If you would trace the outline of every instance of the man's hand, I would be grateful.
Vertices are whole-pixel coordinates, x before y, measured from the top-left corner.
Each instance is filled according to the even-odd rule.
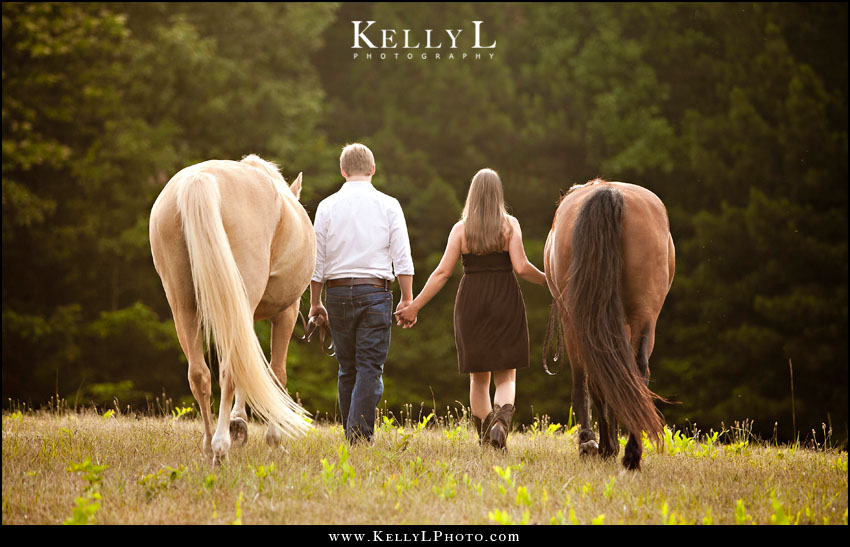
[[[395,314],[397,321],[397,325],[402,326],[405,328],[412,328],[417,322],[418,310],[416,306],[412,305],[412,301],[401,301],[398,305]]]
[[[311,306],[308,316],[308,320],[313,321],[316,325],[320,327],[328,324],[328,317],[326,308],[320,303],[319,304]]]

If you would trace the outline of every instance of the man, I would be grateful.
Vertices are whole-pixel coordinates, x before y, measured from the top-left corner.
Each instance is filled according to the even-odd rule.
[[[391,285],[394,277],[398,278],[402,296],[397,311],[404,309],[412,300],[412,281],[414,271],[406,225],[401,207],[397,200],[376,190],[371,183],[376,168],[373,154],[365,145],[355,143],[344,146],[340,158],[340,171],[346,181],[338,192],[323,200],[318,206],[314,222],[317,244],[316,266],[310,287],[311,301],[310,317],[320,326],[329,320],[336,356],[339,363],[338,386],[339,405],[346,437],[350,443],[372,440],[377,406],[383,393],[382,371],[389,350],[391,325],[393,321]],[[326,285],[327,310],[321,303],[322,285]]]

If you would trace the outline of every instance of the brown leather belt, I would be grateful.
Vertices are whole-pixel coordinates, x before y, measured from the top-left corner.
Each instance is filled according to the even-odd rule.
[[[349,286],[360,285],[370,285],[386,289],[390,288],[392,281],[379,278],[342,278],[340,279],[333,279],[326,282],[327,287]]]

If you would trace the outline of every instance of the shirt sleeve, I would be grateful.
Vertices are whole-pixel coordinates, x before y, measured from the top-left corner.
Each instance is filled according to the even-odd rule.
[[[314,221],[314,229],[316,237],[316,261],[312,281],[322,283],[326,280],[324,279],[325,265],[325,252],[327,231],[326,208],[323,203],[320,203],[317,209]]]
[[[397,200],[393,199],[392,203],[389,209],[390,233],[390,255],[392,260],[395,275],[414,275],[414,269],[407,228],[402,208]]]

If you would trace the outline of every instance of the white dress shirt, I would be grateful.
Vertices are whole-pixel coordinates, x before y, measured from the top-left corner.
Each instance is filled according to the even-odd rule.
[[[346,181],[339,191],[320,202],[314,220],[317,248],[316,264],[312,280],[322,283],[330,279],[375,277],[392,281],[396,275],[413,275],[414,271],[407,229],[403,213],[398,200],[379,191],[368,181]]]

